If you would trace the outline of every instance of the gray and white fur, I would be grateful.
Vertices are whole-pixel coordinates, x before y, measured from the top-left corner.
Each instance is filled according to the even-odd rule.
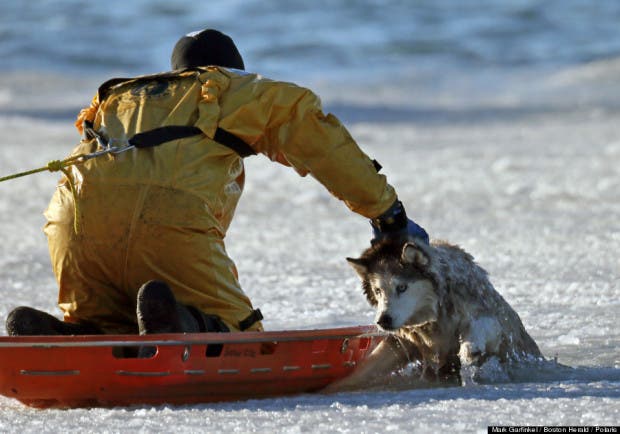
[[[329,388],[333,391],[361,387],[371,378],[390,373],[413,361],[421,364],[424,379],[458,381],[462,366],[479,367],[492,357],[502,365],[527,360],[543,359],[538,346],[526,331],[518,315],[491,284],[486,271],[474,262],[473,257],[458,246],[441,241],[433,241],[430,245],[411,239],[382,241],[370,247],[357,259],[347,258],[362,280],[362,286],[369,303],[377,309],[376,320],[379,327],[393,334],[394,338],[383,341],[351,376]]]

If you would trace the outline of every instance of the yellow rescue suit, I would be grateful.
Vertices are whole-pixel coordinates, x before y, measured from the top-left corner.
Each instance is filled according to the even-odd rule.
[[[240,287],[235,266],[225,251],[224,239],[244,184],[243,159],[235,152],[211,139],[218,127],[233,134],[270,159],[294,168],[301,175],[311,174],[352,210],[368,218],[376,217],[388,209],[396,199],[395,192],[334,116],[322,114],[319,98],[308,90],[289,83],[267,80],[257,75],[216,67],[209,67],[110,82],[79,115],[77,125],[81,131],[84,120],[92,122],[94,129],[111,140],[113,145],[121,145],[136,134],[164,126],[197,126],[203,134],[167,142],[158,146],[95,158],[70,168],[78,203],[79,232],[74,231],[74,202],[67,180],[62,179],[45,213],[47,223],[45,227],[53,269],[59,285],[59,304],[68,322],[90,322],[108,333],[136,333],[136,294],[141,285],[151,279],[163,280],[170,285],[179,302],[219,316],[233,332],[240,329],[239,323],[252,312],[251,302]],[[91,152],[101,149],[95,140],[83,139],[71,155]],[[256,323],[249,330],[261,330],[261,323]]]

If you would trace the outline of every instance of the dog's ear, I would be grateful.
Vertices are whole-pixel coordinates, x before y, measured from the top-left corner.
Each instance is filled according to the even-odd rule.
[[[346,259],[348,262],[354,269],[360,277],[361,277],[363,281],[367,275],[368,271],[368,266],[366,262],[366,261],[361,258],[349,258],[347,257]]]
[[[406,264],[410,264],[415,265],[421,268],[425,268],[429,266],[430,260],[429,256],[416,244],[412,242],[406,242],[403,247],[401,257],[401,261]]]
[[[362,282],[362,288],[365,295],[369,303],[373,306],[377,306],[377,300],[368,278],[368,274],[369,272],[367,260],[360,258],[346,258],[349,263],[354,269],[356,271]]]

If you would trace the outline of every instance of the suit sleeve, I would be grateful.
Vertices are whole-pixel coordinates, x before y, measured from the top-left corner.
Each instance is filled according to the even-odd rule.
[[[388,209],[396,199],[396,193],[385,177],[377,172],[372,161],[358,146],[347,130],[335,116],[323,113],[319,98],[310,90],[287,83],[258,80],[234,90],[242,94],[235,97],[246,101],[220,120],[220,126],[241,137],[259,153],[264,154],[272,160],[294,168],[302,176],[310,174],[322,184],[335,196],[343,201],[353,211],[368,218],[376,217]]]

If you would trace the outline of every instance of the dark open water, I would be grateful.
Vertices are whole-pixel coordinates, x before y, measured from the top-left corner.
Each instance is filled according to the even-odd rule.
[[[283,0],[213,0],[206,2],[183,0],[108,0],[104,1],[52,0],[13,1],[2,0],[0,4],[0,71],[38,69],[78,73],[145,73],[167,69],[170,50],[178,38],[187,32],[206,27],[218,28],[233,36],[245,56],[248,69],[285,78],[293,78],[303,74],[314,76],[339,74],[352,75],[363,69],[366,74],[394,70],[428,69],[521,68],[536,65],[561,65],[581,63],[620,55],[620,2],[616,0],[405,0],[399,1],[363,0],[345,1],[317,0],[312,2]]]

